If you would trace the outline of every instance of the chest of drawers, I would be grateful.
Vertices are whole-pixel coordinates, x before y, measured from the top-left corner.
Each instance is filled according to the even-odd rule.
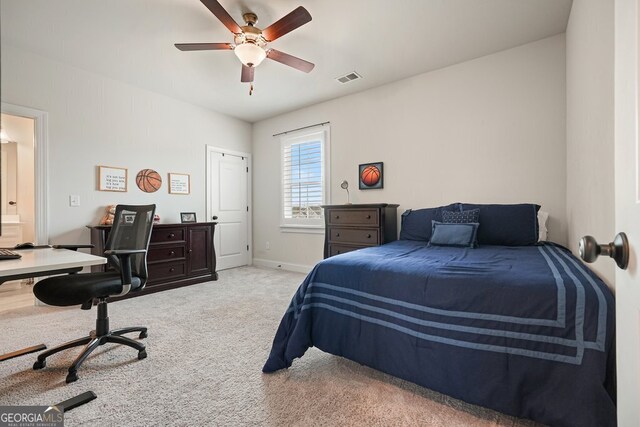
[[[375,246],[397,240],[397,204],[382,204],[328,205],[324,205],[325,233],[324,258],[366,247]]]
[[[215,254],[213,244],[213,236],[215,228],[215,223],[191,223],[189,224],[155,224],[152,230],[147,257],[148,280],[145,289],[140,292],[127,294],[129,296],[136,296],[178,287],[217,279]],[[102,256],[111,227],[107,226],[91,226],[91,243],[96,246],[91,253]],[[111,267],[103,265],[92,267],[92,271],[102,271]]]

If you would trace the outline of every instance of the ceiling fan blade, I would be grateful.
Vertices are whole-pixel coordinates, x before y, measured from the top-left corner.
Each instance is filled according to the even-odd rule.
[[[313,19],[310,14],[304,7],[300,6],[290,13],[274,23],[262,31],[264,38],[269,42],[273,41],[309,22]]]
[[[243,31],[235,21],[217,0],[201,0],[202,3],[234,34],[238,34]]]
[[[175,44],[176,48],[182,51],[188,51],[211,50],[232,50],[233,48],[232,44],[228,43],[183,43],[179,44]]]
[[[315,66],[314,64],[304,60],[296,57],[274,49],[270,49],[267,54],[267,58],[268,58],[281,63],[297,69],[304,72],[309,73]]]
[[[255,68],[242,65],[241,82],[253,82],[254,80],[254,76]]]

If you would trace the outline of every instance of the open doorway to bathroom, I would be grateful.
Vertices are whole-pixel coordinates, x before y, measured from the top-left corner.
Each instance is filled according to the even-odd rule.
[[[2,113],[0,119],[0,211],[1,215],[0,228],[0,247],[11,248],[21,242],[36,242],[35,175],[35,119]],[[4,283],[0,288],[0,311],[18,308],[33,305],[34,298],[31,289],[31,283],[27,280]]]

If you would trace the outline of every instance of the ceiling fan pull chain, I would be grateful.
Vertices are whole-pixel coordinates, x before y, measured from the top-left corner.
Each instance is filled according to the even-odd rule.
[[[250,88],[249,95],[251,96],[253,92],[254,87],[253,84],[253,83],[250,84]]]

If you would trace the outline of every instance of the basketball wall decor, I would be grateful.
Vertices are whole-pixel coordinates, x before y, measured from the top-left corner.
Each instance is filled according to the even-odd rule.
[[[359,189],[363,190],[370,189],[383,189],[383,162],[378,162],[374,163],[360,164],[359,167]]]
[[[160,175],[154,170],[150,169],[142,169],[136,176],[136,183],[140,190],[147,193],[151,193],[155,192],[160,188],[162,184],[162,180]]]

